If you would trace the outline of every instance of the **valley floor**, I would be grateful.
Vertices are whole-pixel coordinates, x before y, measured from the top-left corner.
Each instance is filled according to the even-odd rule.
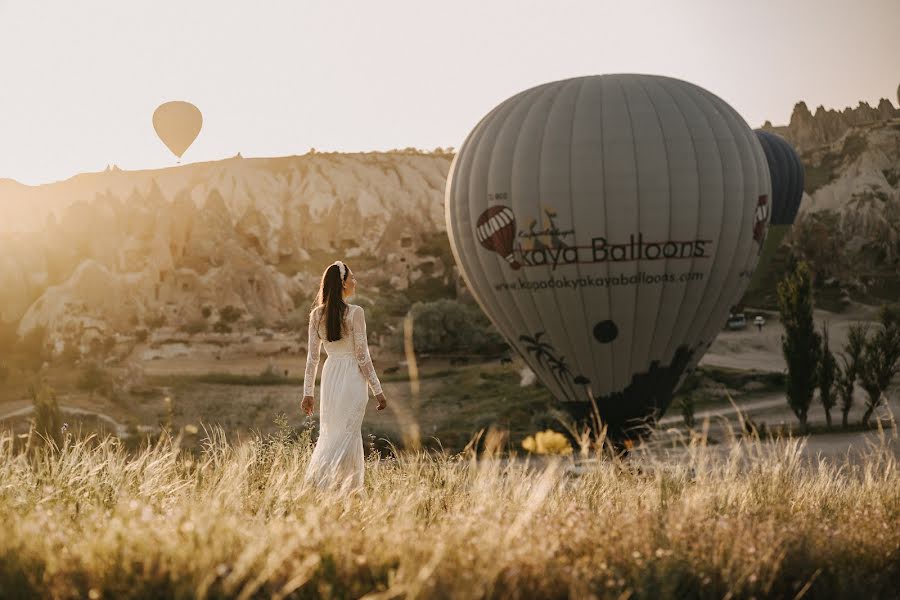
[[[282,412],[297,430],[315,424],[304,419],[299,409],[305,353],[283,350],[295,340],[269,335],[243,335],[243,342],[225,346],[160,335],[163,342],[142,344],[107,370],[122,381],[139,372],[129,392],[117,392],[110,398],[78,389],[79,368],[54,365],[40,375],[55,390],[66,421],[127,436],[157,433],[163,424],[179,429],[220,425],[236,439],[247,439],[254,430],[272,431],[276,415]],[[519,359],[507,364],[472,357],[466,362],[422,355],[418,361],[420,379],[416,385],[409,381],[403,357],[373,350],[389,402],[389,411],[376,413],[373,402],[363,426],[365,437],[374,436],[379,447],[419,443],[454,451],[461,450],[475,432],[492,426],[509,430],[509,443],[516,448],[525,437],[545,428],[561,429],[554,401],[542,386],[522,385],[524,365]],[[715,438],[725,424],[734,426],[743,414],[756,424],[783,431],[797,422],[781,391],[762,375],[785,370],[780,348],[781,325],[770,313],[761,332],[753,326],[738,332],[722,331],[701,363],[702,377],[700,393],[695,394],[697,428],[708,418]],[[30,380],[24,377],[0,387],[0,421],[24,431],[33,405],[27,394]],[[814,403],[809,417],[817,443],[833,455],[865,443],[867,432],[841,432],[839,427],[822,436],[825,420],[821,406]],[[874,318],[874,309],[857,306],[841,315],[817,310],[816,322],[828,321],[835,350],[843,346],[850,323]],[[685,431],[678,398],[661,421],[661,428]],[[891,402],[876,413],[876,418],[887,419],[900,414],[900,399],[894,389]],[[857,426],[865,406],[864,394],[859,390],[849,423]],[[835,425],[841,424],[837,408],[831,412]]]

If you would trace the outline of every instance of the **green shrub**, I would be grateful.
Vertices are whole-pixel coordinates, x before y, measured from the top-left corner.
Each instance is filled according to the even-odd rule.
[[[480,354],[501,351],[505,345],[503,340],[480,310],[455,300],[443,299],[432,302],[417,303],[412,306],[411,313],[413,317],[413,341],[416,352],[456,353],[461,352]]]
[[[95,361],[87,361],[83,367],[77,383],[79,389],[89,392],[91,396],[96,392],[108,397],[112,394],[113,385],[111,375]]]
[[[242,316],[243,312],[242,310],[231,305],[228,305],[221,309],[219,312],[220,321],[227,323],[233,323],[237,321]]]
[[[232,329],[229,325],[224,322],[220,320],[213,325],[213,332],[223,334],[231,333]]]
[[[146,325],[151,329],[157,329],[165,325],[167,322],[166,316],[164,314],[160,313],[161,314],[149,317],[146,321]]]
[[[37,433],[59,446],[62,444],[62,417],[54,390],[42,383],[30,386],[30,393],[34,409],[34,423]]]
[[[200,319],[191,321],[181,326],[180,330],[189,334],[192,335],[204,332],[207,330],[208,326],[207,321]]]

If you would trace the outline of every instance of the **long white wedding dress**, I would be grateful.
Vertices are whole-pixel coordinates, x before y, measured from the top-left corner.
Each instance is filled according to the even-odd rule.
[[[305,480],[321,488],[334,486],[363,491],[364,457],[361,427],[369,397],[367,386],[371,386],[374,395],[380,394],[382,389],[371,360],[366,337],[366,326],[363,308],[357,305],[349,305],[344,318],[343,335],[339,340],[332,342],[327,341],[324,318],[320,319],[324,306],[317,306],[310,314],[307,361],[304,379],[304,396],[313,396],[321,346],[324,345],[327,355],[322,372],[320,390],[320,433],[305,475]]]

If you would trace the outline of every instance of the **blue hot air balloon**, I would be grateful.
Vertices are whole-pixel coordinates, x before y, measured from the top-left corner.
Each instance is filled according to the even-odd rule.
[[[770,225],[761,256],[749,288],[754,290],[759,285],[784,237],[794,223],[802,199],[804,187],[804,169],[799,156],[789,142],[779,135],[763,130],[754,130],[763,149],[769,169],[772,187],[772,200]]]
[[[770,225],[792,225],[800,206],[804,188],[804,170],[800,158],[792,146],[782,137],[776,134],[761,130],[755,130],[756,135],[762,146],[769,167],[772,185],[772,212]]]

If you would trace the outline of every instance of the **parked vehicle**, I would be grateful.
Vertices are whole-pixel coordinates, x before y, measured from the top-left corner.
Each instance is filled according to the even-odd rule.
[[[747,324],[746,319],[744,313],[731,313],[727,321],[726,326],[729,330],[740,330],[746,328]]]

